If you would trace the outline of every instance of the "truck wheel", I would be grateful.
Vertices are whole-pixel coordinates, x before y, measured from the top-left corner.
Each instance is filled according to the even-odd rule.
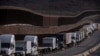
[[[26,56],[33,56],[30,54],[26,54]]]
[[[22,56],[20,54],[16,54],[15,56]]]
[[[36,56],[43,56],[43,53],[38,53],[38,55]]]

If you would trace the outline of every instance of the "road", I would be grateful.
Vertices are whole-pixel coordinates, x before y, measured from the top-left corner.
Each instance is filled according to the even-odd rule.
[[[100,56],[100,47],[99,49],[95,51],[95,52],[90,55],[91,56]]]
[[[97,31],[87,39],[85,41],[78,45],[74,47],[61,51],[60,51],[50,54],[44,55],[47,56],[72,56],[86,50],[96,45],[96,44],[100,43],[100,30]]]

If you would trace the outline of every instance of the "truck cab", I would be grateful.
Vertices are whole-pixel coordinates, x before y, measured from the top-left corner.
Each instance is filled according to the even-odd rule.
[[[24,39],[24,41],[31,41],[31,45],[32,49],[31,48],[32,54],[33,55],[35,56],[38,55],[38,36],[32,35],[26,35]]]
[[[44,37],[43,40],[43,46],[46,47],[50,48],[52,50],[58,49],[58,43],[56,42],[58,42],[56,38],[54,37]]]
[[[1,36],[0,34],[1,45],[1,49],[0,52],[1,50],[1,55],[3,55],[14,56],[15,52],[15,36],[12,34],[2,34]]]
[[[31,54],[31,41],[16,41],[16,56],[24,56],[29,55],[30,56]]]
[[[90,24],[92,28],[94,31],[97,30],[98,26],[98,24],[94,23],[92,23]]]
[[[77,38],[76,32],[72,32],[71,35],[71,42],[74,47],[76,44],[76,36]]]
[[[86,35],[88,36],[92,33],[92,29],[88,26],[90,25],[86,25],[82,28],[86,31]]]
[[[64,44],[66,44],[64,40],[64,33],[58,33],[60,34],[55,34],[50,36],[50,37],[54,37],[58,40],[56,41],[57,43],[59,48],[57,49],[63,49],[67,46]],[[65,37],[65,39],[66,39],[66,38]]]
[[[81,40],[81,35],[79,31],[77,31],[76,34],[77,38],[76,36],[76,41],[78,44]]]

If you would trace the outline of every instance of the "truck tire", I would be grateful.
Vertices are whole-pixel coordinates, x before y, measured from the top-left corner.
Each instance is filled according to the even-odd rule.
[[[21,56],[21,54],[17,54],[14,56]]]
[[[30,54],[26,54],[26,56],[33,56]]]
[[[43,56],[43,53],[38,53],[38,55],[36,56]]]

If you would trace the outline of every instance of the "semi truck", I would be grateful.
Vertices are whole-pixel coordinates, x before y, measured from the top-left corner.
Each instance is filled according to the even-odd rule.
[[[65,47],[70,47],[71,43],[71,33],[64,33],[63,40],[65,44]]]
[[[55,37],[57,40],[59,49],[62,49],[66,47],[64,39],[64,34],[62,33],[58,33],[60,34],[55,34],[50,37]]]
[[[21,41],[16,41],[16,50],[15,53],[16,51],[15,55],[18,56],[31,56],[31,41],[25,41],[19,40]]]
[[[31,45],[32,49],[31,47],[32,55],[37,56],[38,56],[39,53],[38,48],[38,36],[32,35],[26,35],[24,39],[24,41],[31,41]]]
[[[87,32],[85,32],[87,37],[92,33],[92,29],[88,26],[90,25],[86,25],[82,27],[84,28],[83,29]]]
[[[5,56],[6,55],[10,56],[14,56],[15,52],[15,36],[12,34],[2,34],[1,36],[0,34],[1,46],[1,50],[0,48],[1,54],[1,55]]]
[[[76,36],[77,38],[76,32],[71,32],[71,42],[72,46],[75,46],[77,42],[76,40]]]
[[[96,23],[91,23],[90,25],[93,31],[97,30],[98,28],[98,24]]]
[[[76,34],[77,38],[76,36],[76,42],[79,43],[80,43],[81,39],[81,35],[79,31],[77,31]]]
[[[43,42],[43,47],[46,47],[52,51],[58,49],[59,48],[58,45],[58,39],[54,37],[44,37],[43,40],[42,44]]]

